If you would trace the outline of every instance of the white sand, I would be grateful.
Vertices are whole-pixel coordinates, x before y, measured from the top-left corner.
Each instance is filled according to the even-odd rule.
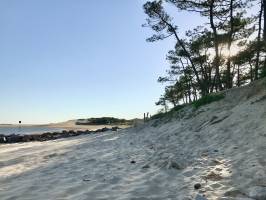
[[[179,114],[172,121],[150,122],[143,126],[115,132],[71,138],[54,141],[18,144],[0,145],[0,200],[23,199],[34,199],[38,200],[55,199],[122,200],[126,199],[143,200],[168,200],[172,199],[183,200],[195,199],[197,194],[205,195],[208,200],[249,200],[253,199],[264,200],[263,193],[266,189],[266,81],[258,81],[256,85],[228,91],[225,99],[205,106],[193,113],[189,107],[184,110],[185,114]],[[199,190],[194,189],[194,183],[201,183],[203,187]],[[131,163],[134,159],[135,163]]]

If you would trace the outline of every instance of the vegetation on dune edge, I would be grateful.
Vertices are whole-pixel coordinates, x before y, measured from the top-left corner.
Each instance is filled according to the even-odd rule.
[[[198,108],[202,106],[213,102],[218,101],[224,98],[226,96],[223,94],[211,94],[209,95],[203,96],[202,98],[193,102],[192,105],[196,108]]]
[[[173,49],[168,52],[167,57],[170,67],[165,76],[159,77],[158,82],[166,84],[164,93],[160,98],[156,105],[163,106],[164,111],[152,117],[155,118],[171,114],[175,109],[179,109],[181,104],[187,105],[192,104],[196,109],[201,106],[224,98],[219,92],[236,87],[246,85],[254,81],[266,76],[266,0],[206,0],[188,1],[166,0],[155,0],[148,1],[142,6],[147,17],[146,22],[143,26],[151,29],[155,33],[146,40],[152,42],[173,38]],[[178,28],[179,18],[176,18],[177,12],[183,12],[191,13],[192,16],[199,18],[206,22],[185,32],[185,36],[182,38]],[[169,111],[168,107],[175,107]],[[177,11],[173,13],[173,7]]]
[[[170,111],[166,112],[160,112],[152,116],[151,119],[160,119],[166,117],[172,117],[174,113],[175,113],[181,110],[185,107],[191,105],[196,109],[200,108],[202,106],[209,104],[213,102],[219,101],[225,98],[225,95],[223,94],[212,94],[204,96],[198,100],[195,101],[189,104],[186,104],[178,105],[172,108]]]

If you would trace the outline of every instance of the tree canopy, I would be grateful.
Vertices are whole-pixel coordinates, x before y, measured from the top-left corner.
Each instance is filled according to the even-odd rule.
[[[152,1],[147,1],[143,6],[144,11],[147,16],[146,22],[143,26],[148,27],[154,31],[153,35],[146,40],[149,42],[154,42],[172,37],[176,40],[166,58],[169,62],[169,68],[164,76],[158,78],[158,82],[166,84],[165,91],[156,104],[161,105],[167,110],[169,104],[173,106],[184,103],[190,103],[211,93],[229,89],[233,87],[238,87],[258,79],[266,75],[266,0],[197,0],[193,1],[187,0],[156,0]],[[183,39],[178,33],[178,20],[173,20],[175,16],[167,12],[167,6],[173,6],[179,12],[185,12],[198,13],[200,17],[205,18],[206,23],[187,31]]]

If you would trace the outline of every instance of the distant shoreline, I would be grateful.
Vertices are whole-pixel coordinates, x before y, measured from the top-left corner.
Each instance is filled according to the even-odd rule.
[[[11,127],[9,128],[16,127],[39,127],[56,128],[68,130],[79,130],[83,131],[87,130],[91,130],[91,131],[103,128],[105,127],[110,128],[114,126],[118,126],[122,128],[127,128],[131,126],[131,125],[110,124],[106,125],[77,125],[75,120],[70,120],[70,121],[58,123],[42,124],[0,124],[0,128],[4,128]]]
[[[40,135],[44,133],[51,132],[59,132],[64,131],[73,132],[78,132],[95,131],[103,129],[111,129],[114,127],[118,127],[122,129],[128,128],[132,126],[130,125],[109,124],[107,125],[79,125],[75,124],[76,120],[71,120],[69,121],[60,123],[46,124],[0,124],[0,135],[5,136],[12,135],[12,134],[24,136],[22,135]]]

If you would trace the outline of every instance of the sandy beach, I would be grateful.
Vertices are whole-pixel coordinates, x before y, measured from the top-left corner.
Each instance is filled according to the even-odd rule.
[[[140,200],[153,199],[151,200],[174,199],[180,200],[197,199],[220,200],[265,200],[266,182],[266,121],[266,91],[259,82],[255,85],[228,91],[225,99],[208,105],[194,111],[189,108],[177,114],[174,119],[170,120],[151,121],[138,127],[100,134],[50,141],[0,145],[0,200],[19,199],[23,200],[28,199],[84,199],[96,200],[111,199],[124,200],[129,199]],[[195,189],[196,184],[200,185],[199,189]]]
[[[0,200],[266,200],[266,0],[127,0],[110,1],[84,0],[79,1],[69,0],[2,0],[0,4],[1,11],[0,18],[1,29],[0,34],[0,89],[1,93],[0,106]]]

